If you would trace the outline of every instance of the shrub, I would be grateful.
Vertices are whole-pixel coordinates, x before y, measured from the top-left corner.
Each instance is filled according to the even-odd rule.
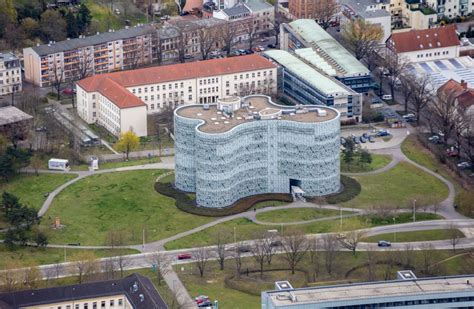
[[[165,183],[157,182],[155,185],[155,190],[161,194],[175,199],[175,204],[177,208],[185,212],[190,213],[195,215],[216,217],[232,215],[246,211],[259,202],[273,200],[292,202],[292,198],[290,194],[262,194],[246,197],[239,200],[234,204],[224,208],[214,208],[198,207],[193,199],[189,197],[186,193],[174,188],[172,183]]]
[[[332,204],[337,204],[341,203],[346,202],[354,198],[361,193],[361,185],[353,178],[348,177],[343,175],[341,175],[341,184],[344,190],[340,192],[332,195],[327,196],[326,199],[327,203]]]

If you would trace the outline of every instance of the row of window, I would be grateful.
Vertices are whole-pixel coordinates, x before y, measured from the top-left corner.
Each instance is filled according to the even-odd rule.
[[[441,53],[442,52],[427,53],[426,52],[425,57],[437,56],[442,55],[449,55],[449,51],[444,51]],[[424,54],[419,54],[418,53],[417,58],[423,58],[424,56]]]
[[[16,74],[14,73],[19,74],[19,70],[18,68],[15,72],[14,70],[10,72],[12,72],[12,75]],[[11,71],[6,71],[5,74],[5,76],[9,76],[9,72]],[[0,72],[0,77],[3,77],[3,72]]]
[[[92,302],[91,305],[91,307],[89,307],[89,303],[83,303],[81,308],[81,304],[76,304],[74,307],[74,309],[90,309],[88,308],[97,309],[98,307],[98,302]],[[111,307],[115,307],[115,304],[117,304],[117,306],[123,306],[123,299],[121,298],[119,298],[116,303],[115,300],[110,300],[109,302],[109,306]],[[72,309],[70,304],[65,306],[58,306],[57,309]],[[100,308],[106,308],[107,301],[101,301],[100,304]]]
[[[154,92],[155,90],[155,86],[152,86],[148,87],[143,87],[143,92],[146,93],[147,93],[149,89],[150,92]],[[132,89],[132,93],[135,94],[141,94],[142,92],[142,88],[135,88],[137,89]],[[169,90],[173,89],[173,83],[169,83],[171,84],[168,84],[168,90]],[[180,89],[184,87],[184,82],[180,82],[179,85]],[[174,83],[174,89],[179,89],[178,88],[178,83]],[[156,85],[156,91],[160,91],[160,85]],[[161,89],[164,90],[166,90],[166,85],[162,85]],[[192,91],[192,87],[190,85],[188,88],[188,91]]]

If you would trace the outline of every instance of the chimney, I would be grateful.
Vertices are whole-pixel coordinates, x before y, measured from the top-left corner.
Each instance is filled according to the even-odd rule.
[[[460,84],[463,89],[467,89],[467,82],[465,80],[461,80]]]

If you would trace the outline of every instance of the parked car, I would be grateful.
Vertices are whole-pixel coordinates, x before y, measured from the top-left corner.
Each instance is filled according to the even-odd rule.
[[[241,246],[237,248],[238,251],[242,253],[243,252],[250,252],[251,250],[251,248],[252,247],[248,246],[243,245],[245,246]]]
[[[462,161],[464,162],[461,162],[457,164],[458,168],[463,169],[469,169],[473,166],[470,165],[472,164],[466,161]]]
[[[374,143],[375,142],[375,138],[373,136],[369,136],[369,141],[370,143]]]
[[[366,143],[367,141],[367,139],[362,136],[359,138],[359,139],[361,143]]]
[[[456,149],[447,149],[446,151],[446,155],[449,157],[458,157],[459,155],[459,151]]]
[[[392,95],[386,94],[382,96],[382,99],[386,101],[392,100]]]
[[[281,247],[283,245],[281,241],[277,240],[278,241],[274,241],[270,243],[270,247]]]
[[[369,138],[369,134],[367,133],[363,133],[362,136],[363,138],[368,139]]]
[[[390,247],[391,245],[391,243],[387,241],[382,240],[378,242],[378,246],[381,247]]]
[[[212,304],[208,296],[204,295],[201,295],[195,298],[196,305],[200,308],[207,307],[211,307],[212,305]]]
[[[188,253],[181,253],[177,255],[178,260],[180,260],[191,259],[192,257],[192,255]]]
[[[272,49],[276,48],[276,45],[274,44],[268,44],[267,47],[270,48],[274,48]]]
[[[265,51],[265,48],[263,46],[260,45],[256,47],[261,51]]]
[[[401,116],[405,119],[414,118],[417,117],[412,113],[411,113]]]
[[[384,129],[380,129],[376,134],[376,136],[381,136],[379,137],[388,136],[390,135],[389,131]]]
[[[353,142],[356,144],[360,144],[360,139],[356,137],[353,137]]]
[[[186,54],[185,56],[184,54],[184,59],[191,59],[194,57],[192,55]]]
[[[343,137],[341,137],[340,140],[341,145],[345,145],[346,143],[346,139]]]

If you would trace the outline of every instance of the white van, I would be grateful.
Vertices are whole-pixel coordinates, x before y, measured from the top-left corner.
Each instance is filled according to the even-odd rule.
[[[70,169],[69,162],[68,160],[63,159],[51,158],[48,162],[48,168],[52,170],[56,170],[67,171]]]
[[[383,95],[382,98],[384,100],[392,100],[392,95]]]

